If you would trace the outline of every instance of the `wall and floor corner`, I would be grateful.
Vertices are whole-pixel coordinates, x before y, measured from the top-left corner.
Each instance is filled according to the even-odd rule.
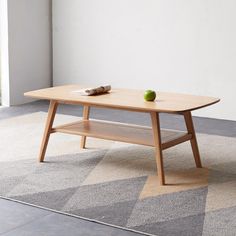
[[[220,97],[222,101],[218,104],[202,111],[194,113],[194,115],[223,119],[236,120],[236,110],[232,108],[236,95],[235,91],[236,83],[236,49],[235,45],[236,37],[236,0],[201,0],[197,1],[189,0],[172,1],[158,0],[119,0],[92,0],[88,1],[80,0],[53,0],[53,61],[54,86],[69,83],[92,84],[100,84],[109,83],[114,87],[125,87],[146,89],[150,88],[158,90],[179,92]]]
[[[0,0],[1,8],[1,30],[2,34],[1,41],[2,77],[3,105],[7,106],[20,104],[31,101],[29,99],[24,97],[23,93],[27,91],[41,88],[48,87],[52,84],[52,39],[51,28],[52,24],[51,19],[51,0]]]

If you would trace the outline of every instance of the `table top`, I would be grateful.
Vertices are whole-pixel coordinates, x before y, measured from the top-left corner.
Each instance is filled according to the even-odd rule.
[[[149,101],[145,101],[143,97],[144,90],[125,89],[112,89],[109,93],[93,96],[86,96],[80,95],[77,91],[84,88],[86,88],[89,86],[71,85],[63,85],[65,86],[60,86],[27,92],[23,95],[39,99],[54,100],[64,103],[106,107],[111,108],[126,109],[124,110],[145,111],[168,112],[175,113],[194,110],[205,107],[211,105],[220,101],[220,99],[212,97],[201,96],[182,94],[175,93],[161,92],[156,91],[157,96],[155,101],[151,102]]]

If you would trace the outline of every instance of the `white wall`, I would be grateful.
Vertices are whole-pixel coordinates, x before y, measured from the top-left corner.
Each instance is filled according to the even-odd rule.
[[[236,111],[234,104],[236,97],[236,0],[230,0],[93,0],[54,0],[53,5],[54,79],[54,85],[73,83],[88,84],[102,84],[109,83],[114,87],[123,87],[147,89],[151,88],[163,91],[171,91],[220,97],[222,100],[220,104],[204,109],[193,114],[202,116],[236,120]]]
[[[10,98],[9,83],[9,67],[8,46],[8,23],[7,4],[7,0],[0,0],[0,81],[1,85],[0,98],[1,99],[0,104],[9,105]]]
[[[23,93],[27,91],[51,86],[52,74],[52,56],[51,33],[51,0],[8,0],[8,41],[9,63],[9,88],[10,96],[9,101],[3,101],[4,105],[14,105],[24,103],[30,101],[29,99],[24,97]]]

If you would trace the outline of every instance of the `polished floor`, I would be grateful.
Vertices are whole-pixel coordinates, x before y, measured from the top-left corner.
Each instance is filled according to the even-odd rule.
[[[0,235],[8,236],[12,235],[23,236],[36,236],[40,235],[51,236],[58,236],[62,235],[71,236],[78,235],[93,236],[106,235],[137,236],[142,234],[132,232],[100,224],[42,209],[3,199],[0,199]],[[236,122],[218,120],[203,118],[194,118],[194,120],[197,132],[203,133],[214,134],[225,136],[236,137]],[[117,121],[148,125],[150,124],[150,120],[147,114],[133,113],[123,111],[100,109],[94,108],[91,115],[93,118],[102,119],[110,118],[110,120]],[[41,111],[47,111],[48,106],[48,102],[35,102],[30,104],[8,108],[0,108],[0,120],[25,114]],[[182,117],[167,115],[162,115],[161,119],[162,127],[178,129],[182,130],[185,129]],[[82,108],[75,106],[62,106],[59,107],[59,113],[80,116],[82,115]]]

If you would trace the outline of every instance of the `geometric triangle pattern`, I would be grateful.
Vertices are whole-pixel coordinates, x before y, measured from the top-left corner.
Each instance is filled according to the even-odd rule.
[[[158,177],[157,175],[153,176],[153,175],[149,176],[144,186],[139,198],[141,199],[145,199],[145,198],[157,196],[165,194],[179,192],[189,190],[196,189],[208,186],[208,178],[209,170],[206,168],[190,168],[190,169],[178,171],[171,170],[165,172],[165,175],[167,186],[160,186],[159,184]]]
[[[56,136],[50,139],[49,152],[44,163],[37,163],[36,158],[39,142],[31,137],[41,137],[41,126],[42,117],[34,114],[32,119],[26,116],[11,122],[10,129],[4,130],[6,122],[0,126],[3,131],[4,137],[13,130],[9,136],[14,146],[5,148],[7,141],[0,142],[0,152],[3,157],[0,164],[0,196],[7,197],[40,206],[45,207],[83,217],[156,235],[235,235],[236,229],[236,161],[235,157],[236,149],[236,138],[199,134],[198,139],[204,169],[195,168],[189,143],[185,143],[164,151],[164,161],[167,185],[161,187],[158,183],[157,172],[154,152],[153,148],[114,142],[99,144],[100,140],[88,139],[88,149],[79,151],[79,139],[73,137],[69,143],[67,136]],[[21,145],[31,142],[33,150],[24,151]],[[26,117],[26,126],[21,127],[16,140],[14,135],[20,122],[23,126]],[[22,132],[28,129],[26,141]],[[75,146],[70,149],[70,145]],[[69,149],[73,153],[68,153]],[[22,140],[18,138],[19,134]],[[53,144],[54,140],[57,144]]]
[[[90,172],[103,157],[106,152],[107,151],[103,150],[96,153],[94,152],[89,153],[90,158],[88,158],[88,153],[85,153],[70,155],[71,162],[68,161],[68,156],[60,156],[60,160],[57,162],[55,161],[55,157],[48,158],[48,161],[45,163],[39,164],[34,161],[34,164],[30,163],[26,165],[33,166],[34,172],[30,171],[29,173],[20,184],[16,185],[8,194],[9,197],[12,197],[22,195],[28,195],[38,193],[46,192],[55,191],[63,189],[75,188],[79,187],[86,177]],[[23,168],[24,162],[20,162],[15,165],[15,168]]]
[[[135,227],[133,228],[136,230],[145,232],[149,232],[150,234],[164,236],[168,235],[169,236],[192,236],[190,235],[197,236],[202,235],[204,224],[204,220],[205,216],[204,213],[200,214],[186,217],[180,217],[176,219],[153,223],[147,223],[147,224]],[[212,235],[214,234],[207,234],[207,236]]]
[[[204,223],[203,230],[203,236],[213,235],[216,236],[223,236],[221,235],[228,236],[232,236],[236,235],[236,213],[235,215],[236,210],[236,206],[233,207],[225,208],[205,213]]]
[[[124,227],[127,226],[127,222],[130,216],[135,205],[137,200],[134,200],[130,201],[125,201],[114,203],[107,205],[95,207],[92,207],[84,209],[80,209],[72,211],[67,211],[72,214],[77,215],[91,219],[93,219],[111,224],[120,226]]]
[[[78,189],[76,193],[75,193],[64,207],[63,210],[68,211],[72,211],[78,209],[85,209],[98,206],[104,206],[111,205],[115,203],[124,202],[128,200],[134,200],[138,199],[141,190],[146,180],[146,177],[140,177],[138,178],[121,180],[98,184],[93,185],[81,186]]]
[[[137,202],[134,208],[127,225],[129,227],[133,227],[141,225],[166,221],[174,220],[180,218],[203,214],[205,210],[205,206],[207,193],[207,187],[202,188],[170,194],[162,195],[158,197],[147,198]]]
[[[0,178],[0,190],[1,196],[5,196],[10,194],[8,193],[13,190],[12,189],[21,184],[27,176],[13,176],[15,177],[10,177]]]
[[[74,193],[77,191],[77,188],[66,188],[68,189],[57,190],[44,192],[40,192],[33,194],[29,194],[17,196],[14,196],[14,199],[36,205],[43,206],[47,208],[58,210],[61,210]]]

